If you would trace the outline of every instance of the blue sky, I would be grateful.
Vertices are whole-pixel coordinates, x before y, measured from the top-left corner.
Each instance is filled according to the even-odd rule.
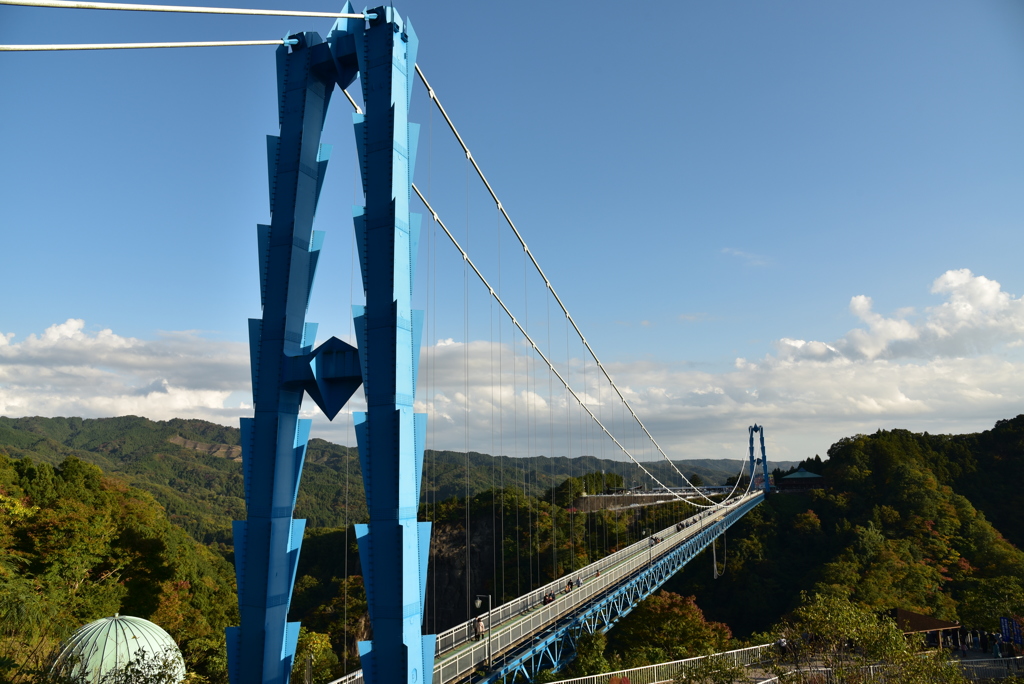
[[[586,336],[673,456],[736,456],[750,422],[764,422],[775,453],[787,459],[822,453],[842,435],[893,427],[940,432],[981,429],[1021,411],[1022,389],[1024,193],[1024,10],[1019,2],[657,3],[633,7],[603,2],[540,4],[411,1],[396,8],[411,18],[421,39],[419,62]],[[268,220],[264,135],[277,133],[273,47],[0,55],[0,87],[5,94],[0,136],[5,162],[0,169],[0,282],[6,294],[0,317],[0,415],[197,415],[230,423],[246,413],[245,320],[259,315],[254,225]],[[440,241],[424,248],[420,301],[430,309],[427,352],[436,372],[421,401],[435,414],[435,445],[492,449],[494,396],[458,374],[516,346],[507,329],[500,340],[483,293],[470,287],[470,323],[464,321],[462,260]],[[331,20],[227,17],[17,8],[0,6],[0,43],[274,39],[297,30],[328,31]],[[527,287],[533,331],[555,330],[536,284],[521,284],[522,257],[499,231],[498,216],[420,88],[412,117],[424,124],[416,179],[495,279],[499,263],[512,301]],[[316,226],[329,233],[308,320],[320,322],[321,338],[350,332],[347,310],[361,289],[352,276],[350,211],[356,193],[349,107],[336,96],[322,140],[336,145]],[[344,443],[346,429],[318,419],[316,433]],[[341,4],[308,0],[302,9],[339,10]],[[225,6],[283,7],[283,3],[220,1]],[[557,358],[582,358],[576,346]]]

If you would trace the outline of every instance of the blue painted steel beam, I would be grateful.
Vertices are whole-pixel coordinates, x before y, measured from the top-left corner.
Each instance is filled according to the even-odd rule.
[[[476,682],[512,682],[520,675],[530,682],[541,670],[548,669],[558,672],[576,656],[576,642],[583,633],[606,632],[669,579],[749,511],[765,499],[760,495],[729,512],[723,519],[712,524],[632,576],[615,590],[560,621],[525,645],[501,658],[503,663]]]
[[[262,318],[249,320],[254,417],[241,420],[247,520],[234,522],[235,562],[241,625],[226,629],[231,684],[288,684],[300,625],[286,622],[305,522],[292,519],[311,422],[297,418],[304,393],[332,420],[362,382],[369,410],[355,417],[370,523],[357,529],[374,639],[359,645],[366,682],[422,682],[434,661],[434,637],[421,634],[430,527],[417,521],[426,416],[412,413],[423,314],[410,309],[420,216],[409,214],[410,185],[419,127],[407,121],[417,43],[412,27],[390,9],[378,8],[368,24],[361,19],[336,21],[326,41],[312,32],[291,35],[292,45],[276,50],[280,135],[267,138],[271,223],[257,228]],[[314,349],[317,326],[304,320],[324,235],[311,229],[331,149],[319,141],[333,88],[349,86],[358,74],[362,79],[366,116],[356,116],[355,125],[366,205],[355,212],[355,226],[367,305],[355,316],[359,351],[334,337]]]
[[[418,41],[410,23],[390,8],[378,7],[365,30],[350,24],[366,113],[353,115],[366,206],[354,208],[354,220],[366,305],[354,311],[367,411],[354,417],[370,522],[356,527],[373,640],[358,644],[364,680],[374,684],[421,683],[432,676],[436,636],[422,634],[422,627],[431,523],[417,521],[427,415],[413,413],[423,316],[411,306],[421,215],[410,213],[411,178],[420,127],[407,121]]]
[[[231,684],[287,684],[291,669],[300,625],[286,622],[305,522],[292,519],[311,422],[297,418],[304,392],[332,419],[361,383],[356,349],[333,337],[315,350],[316,324],[304,321],[324,234],[311,230],[331,148],[320,144],[320,134],[332,92],[340,76],[329,46],[314,32],[291,35],[294,45],[277,49],[279,135],[267,138],[271,223],[257,228],[262,318],[249,320],[254,417],[241,419],[243,468],[247,519],[233,524],[240,625],[226,629]],[[341,86],[348,86],[355,72]]]
[[[762,488],[766,493],[770,493],[772,489],[771,481],[768,470],[764,436],[764,426],[755,425],[748,427],[749,442],[750,476],[754,480],[757,465],[761,466],[763,479]],[[759,432],[760,442],[760,457],[755,457],[755,449],[754,434]]]

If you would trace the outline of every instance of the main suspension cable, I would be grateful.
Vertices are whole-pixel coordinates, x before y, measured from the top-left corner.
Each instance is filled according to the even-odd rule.
[[[49,8],[163,12],[256,16],[277,16],[298,17],[369,19],[376,18],[376,14],[303,11],[185,6],[92,2],[82,2],[59,0],[0,0],[0,5],[7,5]]]
[[[412,184],[412,189],[429,212],[434,222],[439,225],[460,253],[466,263],[474,272],[488,290],[491,296],[505,312],[536,353],[590,417],[627,457],[660,486],[678,499],[699,507],[710,508],[719,506],[723,503],[716,502],[710,506],[693,503],[668,487],[643,466],[605,426],[570,385],[544,353],[493,288],[448,228],[416,185]],[[701,492],[705,498],[711,499]]]
[[[283,39],[276,40],[242,41],[168,42],[130,43],[65,44],[38,44],[16,45],[0,45],[0,51],[22,52],[35,51],[101,50],[132,49],[167,48],[218,47],[281,45],[294,44],[298,41]],[[0,0],[1,5],[5,0]]]
[[[461,146],[465,154],[490,194],[497,208],[514,233],[534,267],[543,280],[546,286],[590,354],[632,417],[661,454],[686,483],[692,485],[661,447],[626,399],[585,338],[582,332],[558,295],[538,262],[507,212],[460,134],[426,78],[420,66],[416,64],[414,69],[427,89],[429,98],[437,107]],[[711,499],[702,493],[701,495],[710,501]]]

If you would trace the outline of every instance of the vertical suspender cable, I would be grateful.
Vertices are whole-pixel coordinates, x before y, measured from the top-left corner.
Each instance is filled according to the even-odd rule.
[[[509,317],[515,327],[530,345],[535,353],[547,366],[550,372],[554,374],[588,415],[601,428],[603,433],[640,469],[659,485],[678,499],[684,499],[676,492],[672,491],[654,475],[640,464],[631,453],[607,428],[569,385],[563,376],[555,367],[548,357],[537,345],[524,326],[511,312],[503,300],[490,285],[482,273],[459,243],[414,183],[412,189],[430,213],[435,223],[441,227],[447,237],[459,251],[465,261],[488,290],[490,294]],[[709,507],[716,507],[720,505],[716,502]],[[527,355],[527,360],[531,359],[534,355]]]
[[[428,95],[440,112],[491,196],[497,208],[513,231],[537,272],[543,280],[546,287],[559,306],[588,351],[631,416],[658,451],[685,481],[686,479],[653,437],[612,379],[583,335],[581,331],[555,290],[497,196],[495,192],[444,108],[440,102],[421,69],[417,63],[415,70],[428,91]]]
[[[464,296],[464,318],[463,322],[464,358],[464,400],[465,404],[464,419],[465,430],[464,435],[465,461],[465,519],[466,541],[466,610],[467,620],[471,619],[471,549],[470,476],[469,423],[470,418],[469,363],[469,348],[470,344],[469,321],[469,281],[468,266],[464,260],[463,266]],[[468,247],[470,238],[469,223],[469,170],[467,164],[466,225],[466,238]]]
[[[504,602],[506,595],[506,577],[507,563],[505,557],[505,524],[506,512],[504,508],[507,500],[505,484],[506,458],[504,452],[503,406],[504,366],[503,362],[504,350],[503,325],[503,316],[498,316],[498,373],[499,377],[498,392],[499,456],[502,460],[501,477],[500,481],[502,496],[502,503],[500,515],[501,531],[500,537],[502,566],[501,576],[502,580],[501,589],[501,598],[498,603]],[[502,290],[501,255],[501,237],[500,232],[497,236],[498,291]]]
[[[554,444],[554,410],[552,376],[548,372],[548,402],[547,417],[549,441],[549,452],[551,476],[551,488],[552,558],[553,562],[552,571],[552,578],[559,577],[557,532],[558,530],[558,511],[559,507],[556,501],[556,466]],[[550,298],[546,298],[546,322],[547,348],[551,349]],[[571,477],[571,460],[570,461],[569,477]],[[571,454],[567,452],[566,456],[571,459]]]

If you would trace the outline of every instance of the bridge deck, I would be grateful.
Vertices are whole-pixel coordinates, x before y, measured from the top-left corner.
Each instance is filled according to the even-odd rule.
[[[760,499],[762,492],[752,492],[736,500],[732,505],[702,512],[684,520],[678,530],[676,524],[653,534],[664,541],[652,546],[648,537],[572,573],[493,609],[490,613],[480,616],[490,634],[479,641],[474,641],[473,620],[467,621],[438,635],[433,683],[446,684],[464,677],[486,665],[490,648],[494,665],[500,667],[510,654],[537,635],[617,591],[625,583],[642,571],[733,512]],[[358,684],[362,682],[362,672],[358,671],[334,681],[330,684]],[[567,593],[563,590],[570,577],[582,579],[583,585]],[[542,604],[543,596],[554,592],[557,600],[547,605]]]

